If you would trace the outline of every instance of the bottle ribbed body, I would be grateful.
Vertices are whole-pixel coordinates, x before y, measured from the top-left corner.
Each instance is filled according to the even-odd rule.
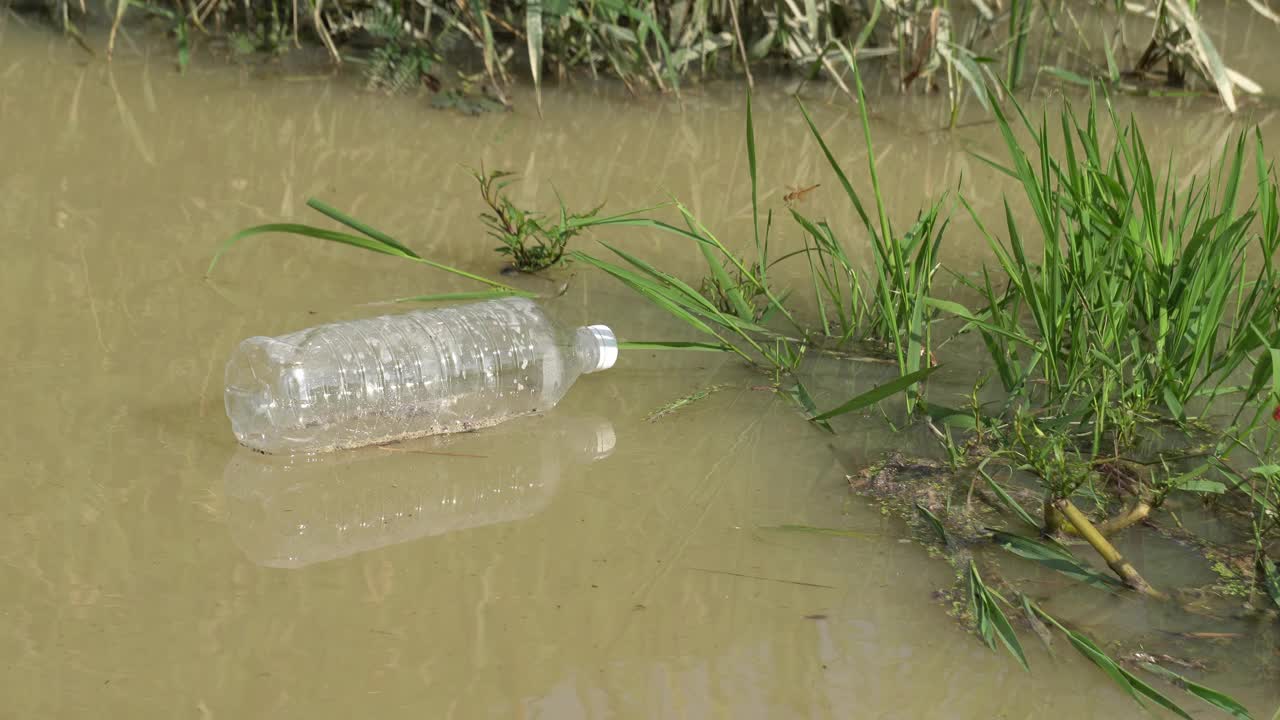
[[[242,444],[268,453],[315,452],[387,442],[425,435],[465,431],[489,426],[515,416],[546,410],[555,405],[582,372],[600,369],[601,350],[592,329],[560,330],[533,301],[522,298],[506,298],[474,304],[330,324],[274,338],[256,337],[243,341],[227,366],[225,401],[235,434]]]

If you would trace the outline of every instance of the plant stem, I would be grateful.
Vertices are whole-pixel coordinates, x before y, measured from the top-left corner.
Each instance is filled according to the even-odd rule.
[[[1168,599],[1165,595],[1154,589],[1088,519],[1085,515],[1066,498],[1061,498],[1053,502],[1054,507],[1063,514],[1117,575],[1133,589],[1145,595],[1161,600]]]
[[[1148,518],[1152,509],[1151,504],[1145,500],[1138,500],[1126,511],[1118,515],[1096,525],[1096,530],[1104,536],[1109,536],[1142,522]],[[1073,523],[1066,523],[1059,530],[1069,535],[1082,536],[1080,531]]]

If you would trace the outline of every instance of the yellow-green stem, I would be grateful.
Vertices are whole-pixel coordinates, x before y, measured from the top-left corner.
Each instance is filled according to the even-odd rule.
[[[1143,594],[1159,599],[1166,599],[1166,596],[1154,589],[1088,519],[1088,518],[1065,497],[1054,501],[1053,505],[1079,532],[1082,538],[1086,540],[1118,576],[1133,589]]]

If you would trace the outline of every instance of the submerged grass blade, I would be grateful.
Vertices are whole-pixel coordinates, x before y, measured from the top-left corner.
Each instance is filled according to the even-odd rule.
[[[682,350],[728,352],[732,351],[728,345],[690,341],[620,341],[618,344],[620,349],[637,350]]]
[[[784,393],[794,401],[806,414],[811,415],[817,412],[816,405],[802,382],[797,378],[792,386]],[[830,424],[824,419],[813,417],[809,419],[828,433],[834,434],[834,430]]]
[[[646,422],[652,422],[678,411],[713,394],[730,386],[726,384],[719,384],[703,388],[678,398],[653,411],[646,416]]]
[[[1026,524],[1037,531],[1041,530],[1041,525],[1015,500],[1009,495],[1007,491],[988,474],[983,467],[979,467],[978,471],[998,498],[1020,519]]]
[[[1038,563],[1074,579],[1104,590],[1117,591],[1126,587],[1123,583],[1109,576],[1093,571],[1085,566],[1065,549],[996,529],[991,529],[994,541],[1007,551]]]
[[[1251,716],[1245,707],[1233,698],[1229,696],[1194,682],[1161,666],[1151,663],[1141,663],[1142,667],[1210,704],[1226,712],[1238,720],[1251,720]]]
[[[1275,605],[1280,609],[1280,570],[1272,559],[1264,554],[1258,559],[1261,566],[1262,583],[1269,596]]]
[[[923,505],[919,503],[915,503],[915,507],[918,513],[921,517],[933,530],[938,536],[943,545],[947,546],[951,546],[951,540],[945,528],[936,515]]]
[[[427,294],[397,298],[393,301],[399,303],[422,302],[443,302],[497,299],[495,298],[506,297],[516,294],[511,291],[497,290],[431,294]]]
[[[1131,696],[1140,705],[1144,696],[1186,720],[1192,720],[1191,716],[1174,702],[1123,668],[1111,658],[1087,636],[1069,629],[1034,603],[1027,601],[1032,610],[1044,620],[1066,635],[1074,648],[1092,662]]]
[[[910,373],[878,386],[854,397],[837,407],[809,418],[814,422],[823,421],[868,407],[884,399],[906,390],[929,376],[942,366],[933,366]]]
[[[994,639],[998,637],[1007,650],[1015,657],[1024,669],[1029,671],[1029,666],[1019,640],[1007,617],[999,605],[1000,595],[986,586],[980,575],[975,563],[971,560],[968,567],[968,582],[970,594],[970,610],[973,614],[978,634],[990,648],[995,649]]]

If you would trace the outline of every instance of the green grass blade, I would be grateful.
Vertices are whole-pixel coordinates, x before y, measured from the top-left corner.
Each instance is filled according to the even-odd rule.
[[[797,378],[792,386],[786,393],[805,413],[811,416],[817,412],[816,405],[802,382]],[[834,434],[835,432],[831,425],[824,419],[810,416],[810,420],[828,433]]]
[[[516,290],[506,290],[496,289],[495,290],[431,294],[427,294],[397,298],[393,301],[398,303],[421,302],[436,302],[480,300],[492,299],[517,295],[515,296],[535,297],[535,294]]]
[[[1150,699],[1154,702],[1186,720],[1194,720],[1187,712],[1170,699],[1122,667],[1116,666],[1131,688],[1136,692]]]
[[[918,513],[937,535],[939,539],[944,546],[951,546],[951,540],[945,528],[939,519],[927,508],[919,503],[915,503],[915,507]]]
[[[620,349],[637,350],[678,350],[711,351],[721,352],[732,351],[728,346],[722,344],[687,341],[620,341],[618,344]]]
[[[398,250],[407,256],[416,259],[420,259],[416,253],[386,234],[373,228],[316,198],[308,198],[307,205],[336,221],[349,227],[367,236]]]
[[[822,421],[862,409],[907,389],[924,379],[942,366],[938,365],[926,368],[910,373],[878,386],[849,400],[837,407],[810,418],[813,421]]]
[[[835,173],[846,195],[850,200],[864,225],[869,229],[874,228],[860,198],[829,147],[814,123],[803,103],[797,98],[798,105],[812,135],[818,144],[830,166]]]
[[[1078,86],[1088,87],[1092,85],[1091,80],[1071,71],[1055,66],[1046,66],[1040,70],[1059,79]]]
[[[753,229],[756,248],[758,253],[762,252],[759,227],[757,158],[752,108],[752,97],[749,85],[746,94],[746,135],[749,175],[751,187],[751,197]]]
[[[1242,720],[1251,720],[1251,716],[1245,707],[1232,697],[1196,683],[1182,676],[1156,664],[1143,662],[1141,666],[1148,671],[1159,676],[1163,679],[1214,706],[1228,713],[1233,717]]]
[[[536,104],[540,115],[542,106],[541,89],[541,74],[543,47],[542,0],[528,0],[526,8],[525,28],[530,68],[535,90]]]
[[[1025,670],[1029,670],[1029,666],[1019,640],[1006,616],[997,601],[1000,596],[986,587],[974,562],[970,560],[968,570],[970,597],[970,609],[974,616],[979,635],[990,648],[994,649],[994,638],[998,637],[1010,653],[1015,657]]]
[[[1199,22],[1195,13],[1184,0],[1166,0],[1166,6],[1176,15],[1178,20],[1187,31],[1191,38],[1193,46],[1201,62],[1207,70],[1223,101],[1230,112],[1235,112],[1236,106],[1233,89],[1233,83],[1226,67],[1208,35]]]
[[[1121,667],[1086,636],[1065,627],[1058,621],[1032,602],[1032,609],[1042,618],[1066,634],[1073,647],[1109,676],[1137,702],[1141,705],[1141,697],[1145,696],[1186,720],[1192,720],[1190,716],[1178,705]]]
[[[1261,567],[1262,583],[1273,603],[1280,609],[1280,570],[1272,559],[1266,555],[1262,555],[1259,560],[1259,564]]]
[[[1107,591],[1122,590],[1126,586],[1118,580],[1089,569],[1064,549],[1001,530],[991,529],[994,541],[1007,551],[1038,563],[1074,579]]]
[[[699,248],[707,265],[710,275],[714,280],[717,286],[722,289],[728,298],[736,315],[741,319],[748,322],[754,322],[754,313],[744,298],[741,290],[729,275],[721,261],[717,258],[709,245],[700,243]]]
[[[290,234],[344,244],[388,255],[413,259],[397,248],[378,241],[338,231],[329,230],[301,224],[287,223],[273,223],[251,227],[236,233],[222,243],[217,250],[206,271],[206,277],[210,274],[224,253],[242,240],[256,235],[274,233]]]
[[[1038,531],[1041,530],[1040,524],[1016,501],[986,472],[984,468],[979,467],[978,471],[998,498],[1020,519],[1030,527]]]
[[[1032,347],[1039,347],[1040,345],[1023,333],[1014,331],[983,320],[963,306],[957,303],[926,296],[923,300],[923,304],[948,313],[964,320],[970,325],[986,331]]]

